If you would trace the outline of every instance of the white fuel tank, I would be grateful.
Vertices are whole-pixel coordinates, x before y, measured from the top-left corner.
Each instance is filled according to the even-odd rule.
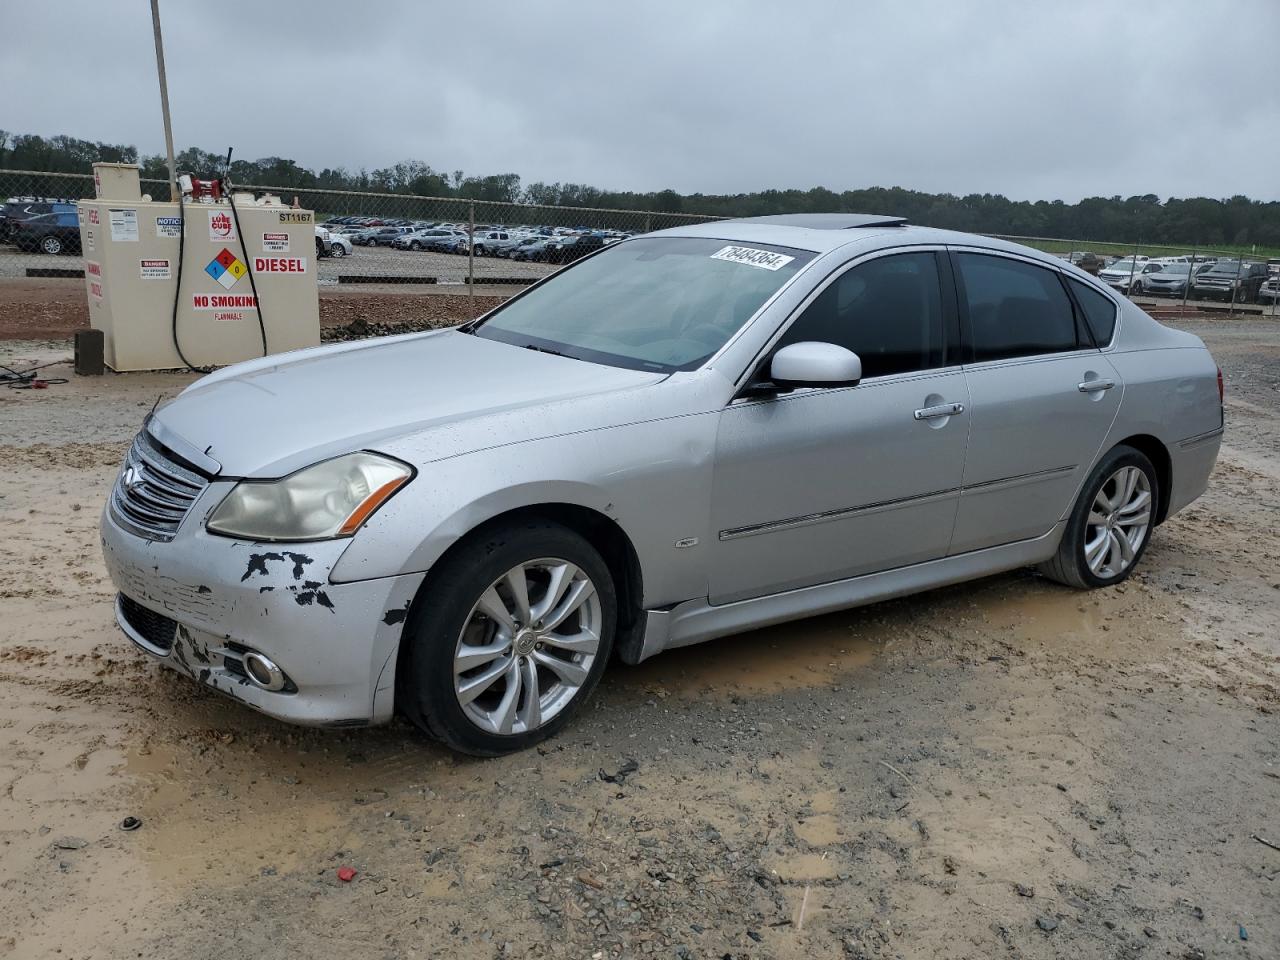
[[[256,200],[249,194],[235,194],[235,217],[230,202],[156,202],[141,194],[136,164],[94,164],[97,198],[77,203],[91,326],[104,332],[105,363],[116,371],[180,368],[184,365],[173,343],[174,303],[177,294],[177,336],[187,360],[194,366],[223,365],[263,356],[261,316],[269,355],[320,343],[313,211],[290,208],[272,196]],[[180,236],[183,262],[179,272]]]

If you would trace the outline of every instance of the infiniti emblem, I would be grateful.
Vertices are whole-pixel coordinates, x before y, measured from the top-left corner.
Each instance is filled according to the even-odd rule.
[[[123,486],[127,491],[131,491],[142,483],[144,478],[139,470],[134,465],[130,464],[125,467],[120,478]]]

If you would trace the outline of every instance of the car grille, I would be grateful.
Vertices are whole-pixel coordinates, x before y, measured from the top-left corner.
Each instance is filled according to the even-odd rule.
[[[135,631],[148,643],[155,647],[166,651],[171,649],[177,626],[175,621],[141,606],[124,594],[120,594],[118,599],[121,613],[131,629]]]
[[[182,463],[150,437],[144,429],[135,439],[127,455],[110,500],[113,519],[126,529],[148,539],[166,542],[172,540],[191,505],[208,484],[208,478],[193,467]]]

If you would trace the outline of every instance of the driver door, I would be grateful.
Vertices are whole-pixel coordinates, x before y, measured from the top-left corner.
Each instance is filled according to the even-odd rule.
[[[866,260],[829,280],[805,306],[772,350],[799,341],[831,341],[860,355],[864,379],[854,387],[808,388],[768,397],[739,397],[722,412],[717,436],[712,498],[713,538],[709,599],[718,605],[939,558],[947,555],[956,516],[968,437],[968,388],[959,364],[954,294],[943,253],[916,250]]]

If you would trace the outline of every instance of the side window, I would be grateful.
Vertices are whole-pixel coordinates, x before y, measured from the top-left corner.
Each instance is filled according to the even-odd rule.
[[[975,362],[1066,351],[1078,349],[1078,338],[1072,305],[1056,272],[1021,261],[979,254],[960,253],[956,257],[967,303],[970,335]]]
[[[886,256],[863,263],[847,271],[823,291],[790,326],[777,346],[806,341],[832,342],[855,352],[861,360],[864,378],[942,367],[944,352],[944,329],[939,276],[934,253],[914,253]]]
[[[1086,321],[1096,343],[1101,347],[1109,343],[1113,336],[1117,314],[1116,305],[1105,295],[1085,283],[1072,279],[1069,281],[1073,293],[1083,312]]]

